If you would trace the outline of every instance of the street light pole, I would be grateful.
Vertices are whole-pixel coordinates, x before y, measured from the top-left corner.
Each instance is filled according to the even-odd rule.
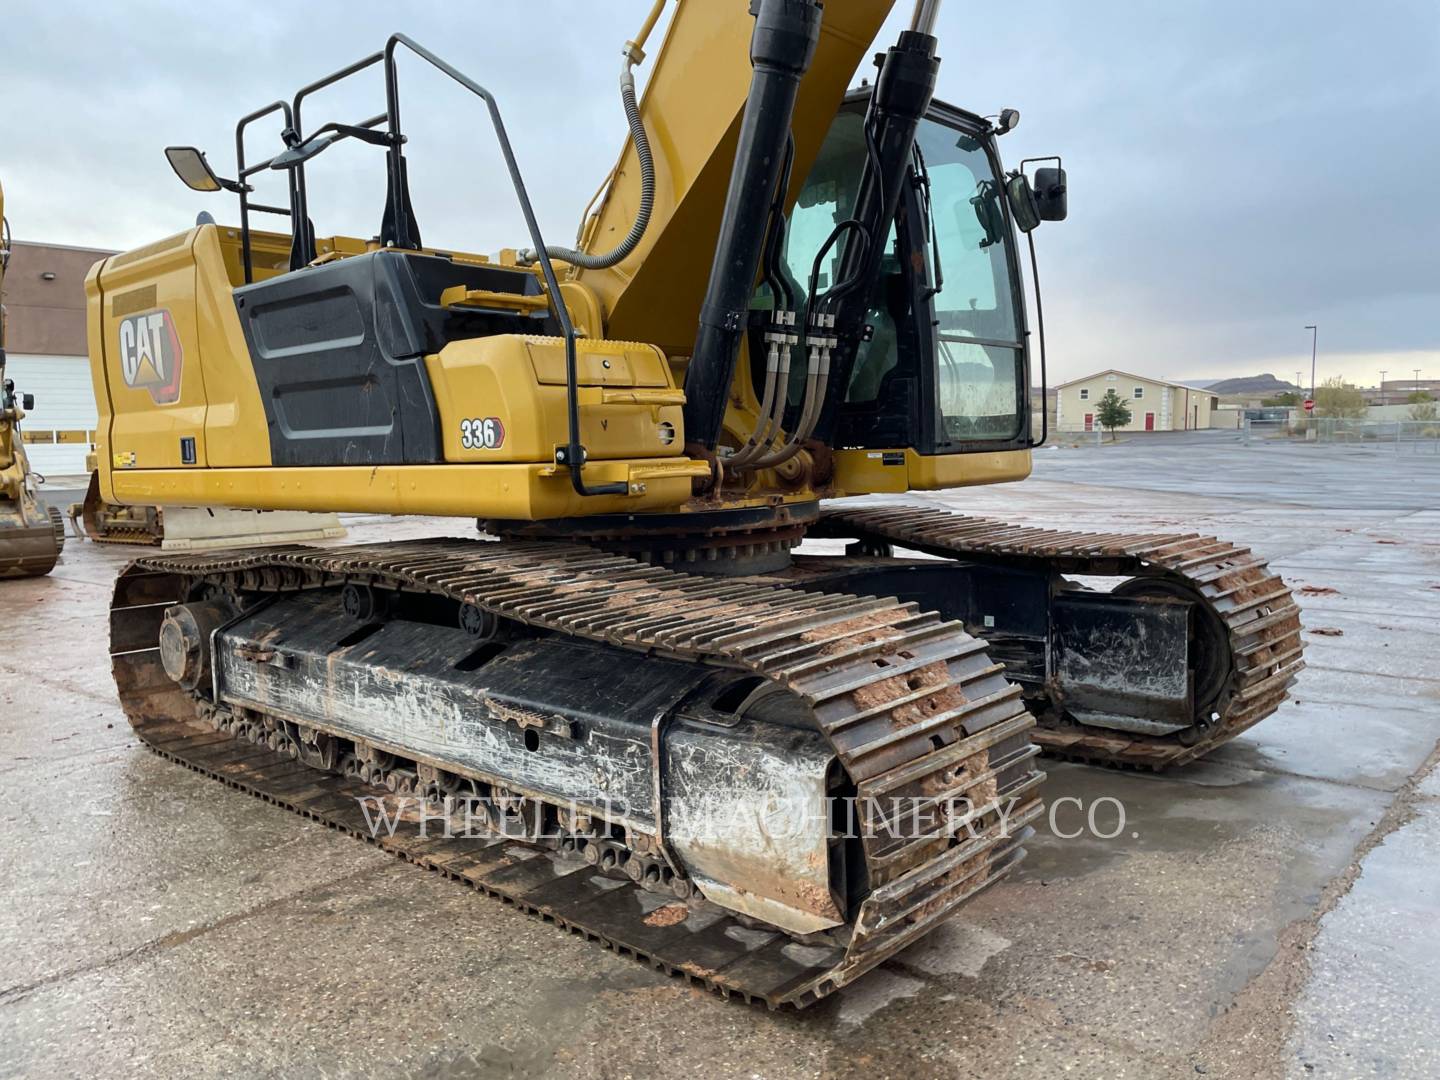
[[[1421,368],[1413,369],[1415,378],[1414,387],[1415,392],[1420,392],[1420,376]]]
[[[1381,377],[1380,386],[1380,403],[1382,407],[1386,404],[1385,389],[1385,377],[1387,373],[1387,369],[1381,369],[1380,372]]]
[[[1316,388],[1316,358],[1318,338],[1318,325],[1308,325],[1304,328],[1312,330],[1312,372],[1310,384],[1310,399],[1314,401]]]

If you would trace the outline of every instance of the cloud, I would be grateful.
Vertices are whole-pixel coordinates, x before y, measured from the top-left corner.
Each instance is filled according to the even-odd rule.
[[[1428,187],[1440,164],[1439,23],[1428,0],[1141,3],[1043,1],[1004,11],[957,3],[941,9],[941,97],[985,114],[1019,106],[1023,122],[1001,145],[1007,159],[1062,153],[1069,172],[1071,219],[1037,232],[1054,381],[1106,366],[1200,378],[1272,370],[1286,378],[1309,346],[1307,322],[1321,325],[1322,372],[1372,380],[1373,357],[1405,354],[1440,373],[1440,220]],[[237,116],[380,46],[390,31],[400,28],[481,79],[498,97],[548,239],[565,242],[625,134],[615,86],[621,43],[637,29],[650,0],[491,0],[473,5],[257,0],[237,8],[140,0],[120,6],[11,0],[6,15],[5,107],[0,116],[1,170],[13,227],[20,238],[116,247],[135,246],[188,225],[202,208],[225,220],[231,205],[181,189],[161,156],[165,144],[196,143],[223,172],[231,162]],[[414,64],[402,74],[415,206],[427,241],[484,251],[524,244],[523,229],[482,113],[464,94]],[[317,159],[311,181],[320,232],[375,233],[383,196],[376,149],[350,144]],[[378,81],[316,96],[307,116],[357,120],[381,110]],[[911,8],[899,3],[879,44],[888,44]]]

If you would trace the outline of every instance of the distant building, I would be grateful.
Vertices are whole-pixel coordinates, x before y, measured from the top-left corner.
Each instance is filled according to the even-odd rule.
[[[6,318],[6,374],[21,392],[33,394],[36,402],[23,424],[23,436],[32,467],[42,474],[77,474],[85,472],[85,455],[94,446],[97,415],[87,349],[85,278],[92,264],[114,253],[103,250],[15,241],[11,246],[11,255],[4,279],[4,302]]]
[[[1367,405],[1391,405],[1406,404],[1410,395],[1419,392],[1427,393],[1436,400],[1440,400],[1440,379],[1417,379],[1412,378],[1406,379],[1386,379],[1379,388],[1361,390]]]
[[[1218,405],[1218,397],[1206,390],[1171,381],[1141,376],[1115,369],[1111,369],[1057,385],[1056,431],[1079,432],[1098,429],[1098,403],[1111,389],[1130,406],[1132,421],[1118,431],[1179,431],[1211,428],[1211,413]]]

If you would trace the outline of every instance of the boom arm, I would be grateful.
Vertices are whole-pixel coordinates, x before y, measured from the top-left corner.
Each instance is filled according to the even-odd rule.
[[[579,271],[576,276],[597,293],[607,320],[608,338],[651,341],[673,354],[688,355],[695,340],[696,316],[704,298],[714,248],[694,238],[718,236],[752,71],[749,49],[754,23],[737,0],[679,0],[639,107],[655,156],[656,200],[645,236],[629,256],[610,269]],[[815,54],[796,96],[792,127],[795,140],[792,193],[803,183],[850,81],[893,6],[894,0],[826,0]],[[606,251],[630,230],[640,199],[640,169],[633,144],[627,144],[597,212],[584,228],[586,250]]]

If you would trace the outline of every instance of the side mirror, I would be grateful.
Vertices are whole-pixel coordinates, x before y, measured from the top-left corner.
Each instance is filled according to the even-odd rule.
[[[28,412],[34,409],[35,405],[35,399],[33,393],[23,393],[21,396],[21,409]]]
[[[1066,219],[1068,211],[1066,176],[1065,170],[1059,166],[1036,169],[1033,193],[1040,219],[1046,221],[1062,221]]]
[[[1005,187],[1013,219],[1017,228],[1025,234],[1034,230],[1042,220],[1035,196],[1026,177],[1017,170],[1006,181]]]
[[[166,147],[165,152],[166,158],[177,176],[186,186],[193,190],[203,192],[213,192],[222,190],[224,186],[208,164],[204,154],[195,147]]]

